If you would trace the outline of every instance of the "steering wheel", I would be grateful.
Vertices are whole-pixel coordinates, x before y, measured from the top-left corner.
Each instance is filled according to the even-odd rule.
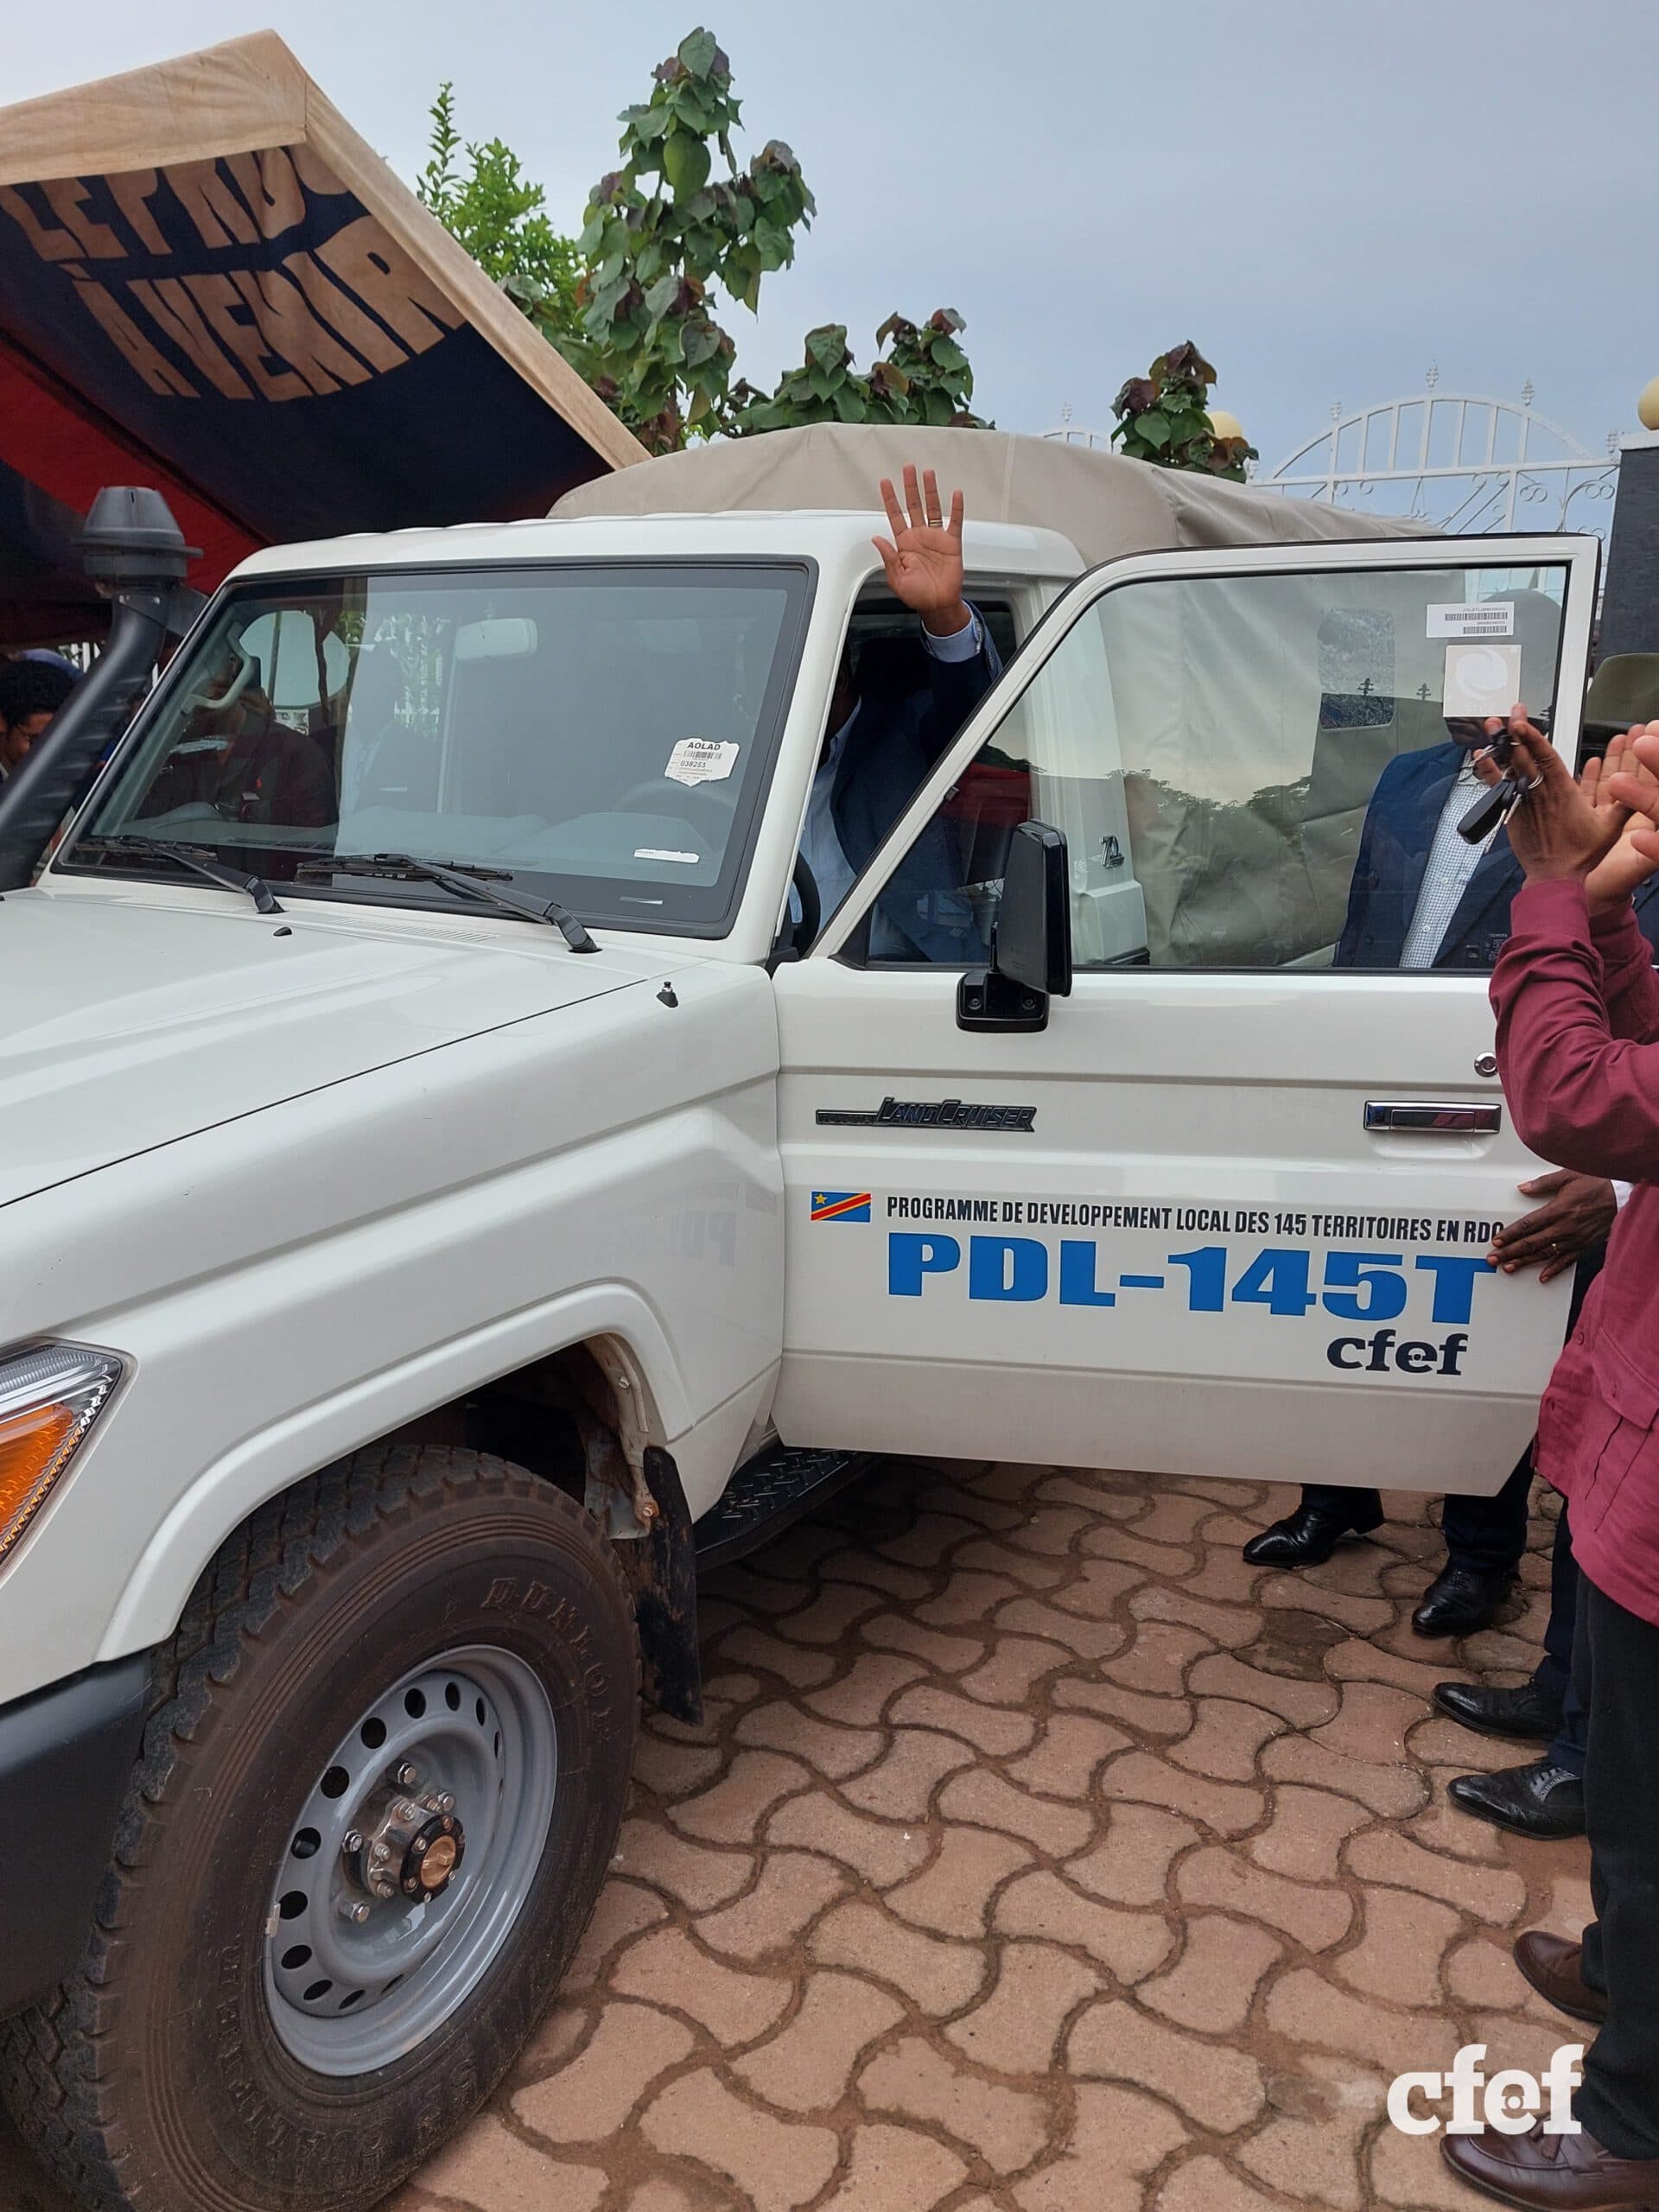
[[[791,880],[801,909],[799,918],[792,924],[791,943],[798,957],[804,958],[817,938],[822,920],[821,901],[817,886],[804,854],[798,852]]]
[[[258,675],[260,663],[237,640],[232,640],[229,648],[238,664],[224,692],[215,696],[200,690],[186,694],[181,703],[186,714],[221,711],[238,700]]]
[[[711,838],[723,839],[736,810],[736,794],[706,785],[687,785],[666,776],[644,780],[622,795],[614,804],[613,812],[634,811],[677,814],[701,827]]]
[[[815,945],[823,918],[823,901],[818,896],[818,881],[802,851],[794,857],[794,873],[789,878],[801,908],[801,918],[791,923],[785,959],[804,960]],[[786,942],[779,937],[779,945]]]

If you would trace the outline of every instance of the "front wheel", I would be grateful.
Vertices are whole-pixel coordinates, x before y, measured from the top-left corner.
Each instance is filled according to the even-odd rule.
[[[88,1951],[77,1977],[4,2028],[0,2076],[12,2115],[44,2162],[94,2212],[354,2212],[374,2204],[435,2150],[480,2104],[542,2015],[602,1883],[626,1796],[637,1713],[637,1649],[629,1594],[602,1535],[574,1501],[505,1461],[454,1450],[375,1447],[271,1503],[224,1548],[158,1662],[156,1696]]]

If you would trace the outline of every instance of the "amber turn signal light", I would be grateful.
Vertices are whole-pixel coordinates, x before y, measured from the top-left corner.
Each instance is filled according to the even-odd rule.
[[[42,1344],[27,1347],[0,1362],[0,1559],[16,1545],[79,1449],[106,1402],[122,1370],[122,1362],[109,1354],[73,1345]]]

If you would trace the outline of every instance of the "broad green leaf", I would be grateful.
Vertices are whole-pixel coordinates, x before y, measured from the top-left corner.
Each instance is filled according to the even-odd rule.
[[[683,39],[677,49],[677,58],[688,71],[699,77],[708,76],[721,52],[715,34],[701,27]]]
[[[708,146],[693,135],[677,129],[665,142],[664,150],[664,173],[677,201],[690,200],[702,190],[708,181],[712,162]]]
[[[808,359],[827,369],[839,365],[849,359],[846,326],[825,325],[809,332],[805,342],[805,350]]]
[[[722,334],[717,326],[706,322],[701,324],[694,323],[688,327],[684,335],[683,355],[688,365],[696,367],[718,354]]]
[[[677,272],[671,270],[660,277],[645,292],[645,305],[653,321],[659,319],[670,309],[678,291],[680,281]]]

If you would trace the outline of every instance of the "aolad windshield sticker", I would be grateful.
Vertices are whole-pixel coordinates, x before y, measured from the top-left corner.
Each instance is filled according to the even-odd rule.
[[[1203,1204],[1082,1202],[893,1192],[813,1191],[809,1220],[868,1224],[865,1236],[834,1245],[843,1296],[883,1298],[900,1331],[906,1311],[998,1308],[997,1344],[1011,1357],[1023,1307],[1040,1332],[1041,1358],[1057,1363],[1173,1364],[1188,1372],[1251,1371],[1268,1331],[1274,1349],[1261,1372],[1467,1381],[1484,1331],[1501,1329],[1487,1254],[1499,1223],[1493,1219],[1296,1211]]]
[[[673,745],[664,772],[667,779],[689,785],[729,779],[735,766],[741,749],[736,741],[716,741],[696,737],[682,738]]]

